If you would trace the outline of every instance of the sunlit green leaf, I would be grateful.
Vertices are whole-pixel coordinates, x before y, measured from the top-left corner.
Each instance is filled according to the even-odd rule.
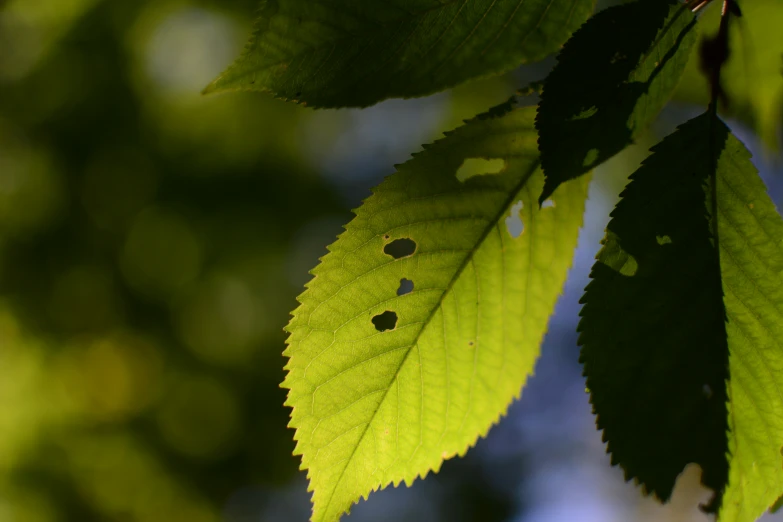
[[[368,106],[386,98],[423,96],[456,85],[469,79],[507,71],[523,63],[539,60],[556,51],[592,12],[594,0],[346,0],[266,0],[262,5],[256,30],[241,58],[207,88],[207,92],[240,89],[262,91],[317,107]]]
[[[688,463],[695,462],[703,468],[702,483],[720,493],[728,477],[726,385],[728,374],[728,353],[718,258],[713,245],[705,200],[705,187],[713,170],[713,149],[709,143],[710,115],[705,115],[689,122],[654,148],[653,153],[633,175],[613,213],[584,298],[580,327],[581,356],[594,410],[615,464],[623,466],[627,479],[636,478],[647,491],[666,501],[671,495],[676,478]]]
[[[286,387],[303,467],[308,469],[314,505],[313,521],[333,522],[361,497],[388,484],[409,483],[439,467],[444,459],[464,453],[505,411],[533,369],[550,314],[564,282],[581,223],[587,187],[586,178],[562,186],[543,209],[535,201],[543,186],[533,123],[535,110],[507,104],[467,123],[398,168],[356,212],[356,216],[317,267],[290,325]]]
[[[558,63],[546,81],[536,121],[546,182],[542,200],[546,199],[562,182],[580,176],[624,149],[651,123],[669,99],[686,65],[696,37],[695,20],[691,12],[675,0],[639,0],[603,10],[588,21],[567,43],[558,57]]]
[[[728,321],[727,326],[730,360],[729,398],[730,402],[729,432],[730,474],[720,518],[721,522],[748,522],[758,519],[783,493],[783,325],[783,222],[750,160],[750,154],[735,137],[729,136],[718,163],[717,178],[717,211],[721,269]]]

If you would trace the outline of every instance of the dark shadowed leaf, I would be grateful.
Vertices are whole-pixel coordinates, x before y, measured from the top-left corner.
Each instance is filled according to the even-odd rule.
[[[541,201],[547,199],[560,183],[583,174],[618,153],[633,141],[658,114],[670,97],[687,63],[695,38],[695,20],[690,11],[674,0],[639,0],[631,3],[613,7],[599,13],[577,31],[558,56],[558,63],[546,81],[539,107],[536,125],[540,135],[539,144],[546,181]]]
[[[586,292],[580,325],[583,362],[594,408],[614,462],[663,500],[669,497],[677,475],[686,463],[697,462],[703,469],[702,481],[718,493],[708,508],[717,509],[720,522],[753,522],[778,501],[783,491],[783,305],[783,223],[752,163],[748,152],[717,117],[707,114],[690,121],[661,143],[633,177],[613,215]]]
[[[726,385],[728,374],[728,352],[718,256],[712,242],[705,192],[716,158],[728,135],[726,129],[709,144],[710,116],[704,115],[687,123],[653,149],[653,153],[633,175],[614,211],[582,302],[580,329],[581,358],[599,428],[603,430],[613,462],[624,467],[627,479],[636,478],[647,491],[666,501],[670,496],[677,476],[692,461],[702,466],[702,482],[720,494],[728,478]],[[718,496],[711,507],[717,508]]]

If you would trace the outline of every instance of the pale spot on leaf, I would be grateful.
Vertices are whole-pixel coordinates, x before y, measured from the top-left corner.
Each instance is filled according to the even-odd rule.
[[[469,158],[464,160],[462,164],[457,171],[456,176],[460,182],[464,182],[471,177],[485,175],[494,175],[502,172],[508,167],[505,159],[470,158]]]

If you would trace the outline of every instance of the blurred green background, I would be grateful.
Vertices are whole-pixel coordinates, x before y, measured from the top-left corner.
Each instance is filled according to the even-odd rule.
[[[198,92],[239,53],[250,29],[257,0],[7,0],[0,5],[0,522],[128,521],[195,522],[305,521],[309,512],[304,473],[299,472],[283,401],[283,328],[311,269],[369,190],[421,144],[514,93],[514,88],[545,75],[553,60],[422,100],[390,101],[365,111],[312,111],[256,94],[201,97]],[[611,163],[591,191],[591,209],[564,307],[558,308],[537,377],[508,420],[464,459],[447,463],[440,474],[410,490],[379,493],[347,520],[475,521],[530,520],[625,520],[664,516],[611,469],[593,425],[575,358],[576,303],[615,196],[655,134]],[[763,98],[747,97],[733,109],[739,121],[764,128],[767,149],[759,148],[769,171],[774,171],[782,94],[780,74],[768,76]],[[585,486],[569,496],[583,509],[544,517],[541,493],[559,468],[570,469]],[[679,99],[700,102],[705,84],[692,67]],[[666,114],[659,133],[695,110],[684,105]],[[783,8],[763,1],[766,25],[772,12],[783,23]],[[765,46],[762,74],[780,57]],[[582,497],[606,495],[598,509]],[[566,488],[559,478],[550,489]]]

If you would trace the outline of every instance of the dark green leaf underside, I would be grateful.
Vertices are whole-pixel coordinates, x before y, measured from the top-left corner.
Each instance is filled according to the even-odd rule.
[[[595,0],[317,0],[265,0],[262,5],[256,30],[241,57],[207,88],[207,92],[240,89],[270,92],[276,96],[316,107],[368,106],[389,97],[414,97],[434,93],[473,78],[505,72],[523,63],[539,60],[556,51],[592,12]]]
[[[671,96],[686,65],[696,38],[695,20],[691,12],[675,0],[638,0],[631,3],[612,7],[597,14],[575,33],[558,56],[558,63],[546,81],[536,122],[540,137],[539,143],[546,180],[542,201],[552,193],[560,183],[583,174],[624,149],[651,123]]]
[[[720,522],[753,522],[778,501],[783,491],[783,270],[783,220],[769,198],[746,149],[714,115],[703,115],[689,122],[655,148],[654,153],[634,175],[615,211],[585,295],[580,340],[591,399],[614,462],[661,498],[668,498],[681,467],[692,461],[702,465],[702,481],[718,493],[709,508],[717,508]],[[717,284],[716,262],[719,266],[720,288]]]
[[[582,302],[580,329],[581,358],[599,428],[603,430],[613,464],[621,464],[628,478],[636,478],[647,491],[666,501],[670,496],[677,476],[689,462],[701,464],[703,484],[721,493],[728,478],[726,386],[728,359],[724,310],[717,253],[712,242],[705,194],[717,153],[726,139],[727,131],[710,146],[710,117],[705,115],[688,122],[654,148],[653,153],[633,175],[614,211]]]

